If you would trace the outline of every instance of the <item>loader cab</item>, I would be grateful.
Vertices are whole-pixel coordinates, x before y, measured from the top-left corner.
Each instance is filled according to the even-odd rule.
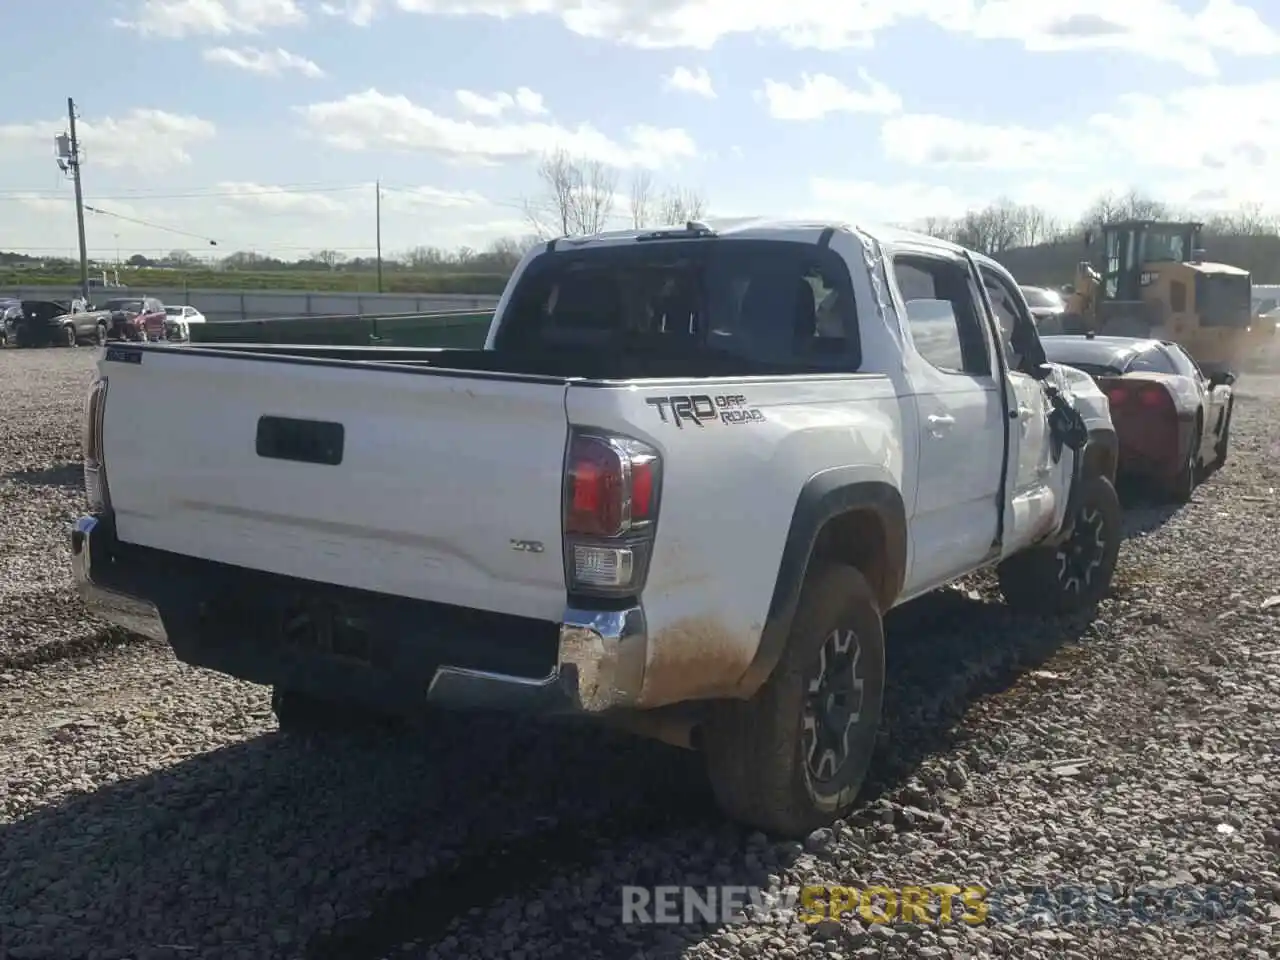
[[[1194,222],[1164,222],[1148,220],[1129,220],[1110,223],[1102,226],[1101,301],[1132,302],[1142,300],[1144,281],[1150,282],[1149,267],[1159,264],[1197,262],[1202,259],[1201,238],[1202,224]]]

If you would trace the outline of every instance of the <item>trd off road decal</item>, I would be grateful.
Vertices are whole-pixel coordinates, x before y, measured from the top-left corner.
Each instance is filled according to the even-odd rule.
[[[739,395],[712,396],[708,395],[676,395],[672,396],[647,398],[646,403],[656,408],[663,423],[673,423],[682,430],[685,423],[692,423],[700,427],[718,424],[745,424],[765,421],[766,417],[758,408],[750,407],[746,397]]]

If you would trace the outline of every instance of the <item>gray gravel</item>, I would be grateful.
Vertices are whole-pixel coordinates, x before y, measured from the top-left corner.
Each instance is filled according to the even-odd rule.
[[[1181,510],[1131,505],[1115,594],[1092,624],[1019,620],[998,603],[985,576],[895,613],[890,622],[891,691],[886,729],[865,804],[854,818],[801,844],[779,844],[721,823],[691,754],[586,728],[532,726],[504,718],[441,717],[397,738],[355,736],[319,745],[277,735],[264,689],[177,664],[163,646],[119,640],[86,618],[67,582],[66,525],[82,505],[76,475],[78,416],[91,350],[0,351],[0,500],[6,512],[0,556],[0,958],[149,957],[723,957],[1263,957],[1280,955],[1280,605],[1266,602],[1280,593],[1280,378],[1252,377],[1239,385],[1231,462]],[[621,884],[738,884],[782,888],[808,884],[985,884],[1008,921],[1041,913],[1029,923],[872,926],[853,916],[841,922],[621,926]],[[1176,888],[1185,918],[1189,889],[1219,888],[1228,916],[1206,923],[1142,923],[1124,913],[1075,921],[1034,888],[1076,885],[1131,912],[1141,884]]]

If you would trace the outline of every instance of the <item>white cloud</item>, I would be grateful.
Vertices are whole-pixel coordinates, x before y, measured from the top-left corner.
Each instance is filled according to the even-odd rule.
[[[888,4],[860,0],[839,4],[824,0],[689,0],[658,0],[645,4],[621,0],[395,0],[399,9],[424,14],[508,18],[531,15],[555,16],[574,33],[643,48],[685,48],[706,50],[731,35],[764,34],[797,48],[835,50],[869,46],[878,32],[906,21],[930,21],[948,31],[986,39],[1008,39],[1034,51],[1082,49],[1122,50],[1204,72],[1214,71],[1214,54],[1267,56],[1280,52],[1280,33],[1268,26],[1254,9],[1236,0],[1205,0],[1198,13],[1187,12],[1174,0],[1129,0],[1125,5],[1105,0],[911,0]]]
[[[888,159],[912,166],[967,166],[994,169],[1028,169],[1048,166],[1061,168],[1084,161],[1088,150],[1077,131],[1033,128],[976,123],[933,114],[904,114],[888,118],[881,127],[882,150]]]
[[[276,77],[291,70],[311,78],[324,77],[324,72],[314,61],[283,49],[263,50],[251,47],[233,48],[222,46],[204,50],[203,56],[206,61],[230,66],[250,72]]]
[[[770,79],[765,79],[763,90],[757,93],[757,98],[764,101],[771,116],[775,119],[793,121],[805,121],[821,119],[833,113],[892,114],[902,109],[902,102],[900,97],[883,84],[875,80],[862,68],[857,72],[865,89],[851,89],[838,79],[826,74],[802,74],[799,87]]]
[[[137,108],[122,118],[84,119],[77,125],[87,164],[95,164],[110,168],[128,168],[148,172],[156,172],[191,162],[189,147],[214,138],[216,129],[213,123],[195,116],[175,114],[160,110]],[[53,136],[65,131],[65,119],[44,122],[0,125],[0,152],[16,156],[53,155]]]
[[[290,214],[314,216],[340,213],[348,208],[330,195],[317,192],[284,189],[252,182],[238,182],[224,181],[217,184],[216,190],[226,196],[220,198],[227,204],[242,209],[264,211],[281,214]]]
[[[465,89],[455,90],[455,98],[464,111],[473,115],[488,118],[497,118],[513,108],[531,116],[544,115],[548,112],[542,95],[526,87],[519,87],[513,95],[505,92],[498,92],[491,95],[484,95]]]
[[[929,216],[948,217],[960,216],[967,210],[981,205],[980,201],[947,187],[917,182],[888,183],[815,177],[810,179],[810,194],[817,208],[813,212],[825,219],[849,219],[855,222],[872,223],[913,223]]]
[[[296,26],[306,21],[306,14],[296,0],[140,0],[133,17],[113,21],[118,26],[131,29],[143,35],[174,39],[194,35],[256,34],[270,28]]]
[[[710,99],[717,98],[709,72],[703,67],[692,69],[682,66],[677,66],[670,75],[664,79],[664,87],[669,90],[691,93]]]
[[[313,104],[299,109],[315,136],[336,147],[349,150],[381,149],[427,151],[470,162],[495,162],[528,158],[562,148],[575,155],[597,160],[619,167],[663,167],[697,155],[697,146],[686,131],[638,124],[627,128],[625,141],[617,141],[586,122],[570,127],[548,121],[527,121],[495,124],[445,117],[402,96],[389,96],[372,89],[334,101]]]
[[[1214,84],[1182,89],[1163,98],[1146,94],[1128,94],[1117,98],[1115,111],[1091,116],[1088,126],[1094,137],[1114,150],[1121,150],[1139,163],[1155,168],[1207,173],[1218,178],[1230,171],[1246,174],[1280,166],[1280,117],[1275,106],[1280,103],[1280,81],[1272,80],[1251,84],[1229,85]]]
[[[383,188],[383,202],[384,208],[411,210],[450,208],[471,208],[491,203],[485,197],[474,191],[452,191],[426,186],[420,186],[409,188]]]
[[[378,11],[379,5],[378,0],[345,0],[341,4],[326,2],[320,3],[320,10],[324,15],[342,17],[357,26],[366,27],[371,24]]]
[[[1273,56],[1280,53],[1280,33],[1265,23],[1254,9],[1234,0],[1207,0],[1196,14],[1187,11],[1172,0],[1128,0],[1123,4],[1105,0],[1059,0],[1055,2],[1027,3],[1022,0],[989,0],[977,7],[965,25],[965,31],[979,38],[1020,41],[1031,51],[1055,51],[1088,49],[1121,50],[1172,63],[1208,76],[1217,72],[1215,53],[1242,56]]]

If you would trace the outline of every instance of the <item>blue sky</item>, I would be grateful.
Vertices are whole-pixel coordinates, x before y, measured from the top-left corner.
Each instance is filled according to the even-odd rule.
[[[626,225],[631,178],[647,170],[658,192],[675,186],[699,191],[713,215],[778,214],[905,222],[960,213],[1002,195],[1069,217],[1102,191],[1134,189],[1203,211],[1253,202],[1274,210],[1280,196],[1280,5],[1236,0],[902,0],[882,6],[873,0],[771,0],[333,0],[86,0],[60,5],[41,0],[8,0],[0,14],[8,51],[48,50],[86,70],[52,70],[50,59],[22,55],[0,59],[0,104],[0,248],[72,254],[76,246],[70,187],[53,164],[52,135],[65,128],[65,96],[77,98],[86,149],[86,202],[114,214],[89,214],[89,244],[98,253],[186,249],[200,253],[251,248],[291,258],[325,246],[365,255],[373,245],[373,180],[384,180],[384,251],[422,245],[481,247],[494,238],[532,232],[526,209],[539,200],[538,157],[559,146],[617,169],[617,225]]]

